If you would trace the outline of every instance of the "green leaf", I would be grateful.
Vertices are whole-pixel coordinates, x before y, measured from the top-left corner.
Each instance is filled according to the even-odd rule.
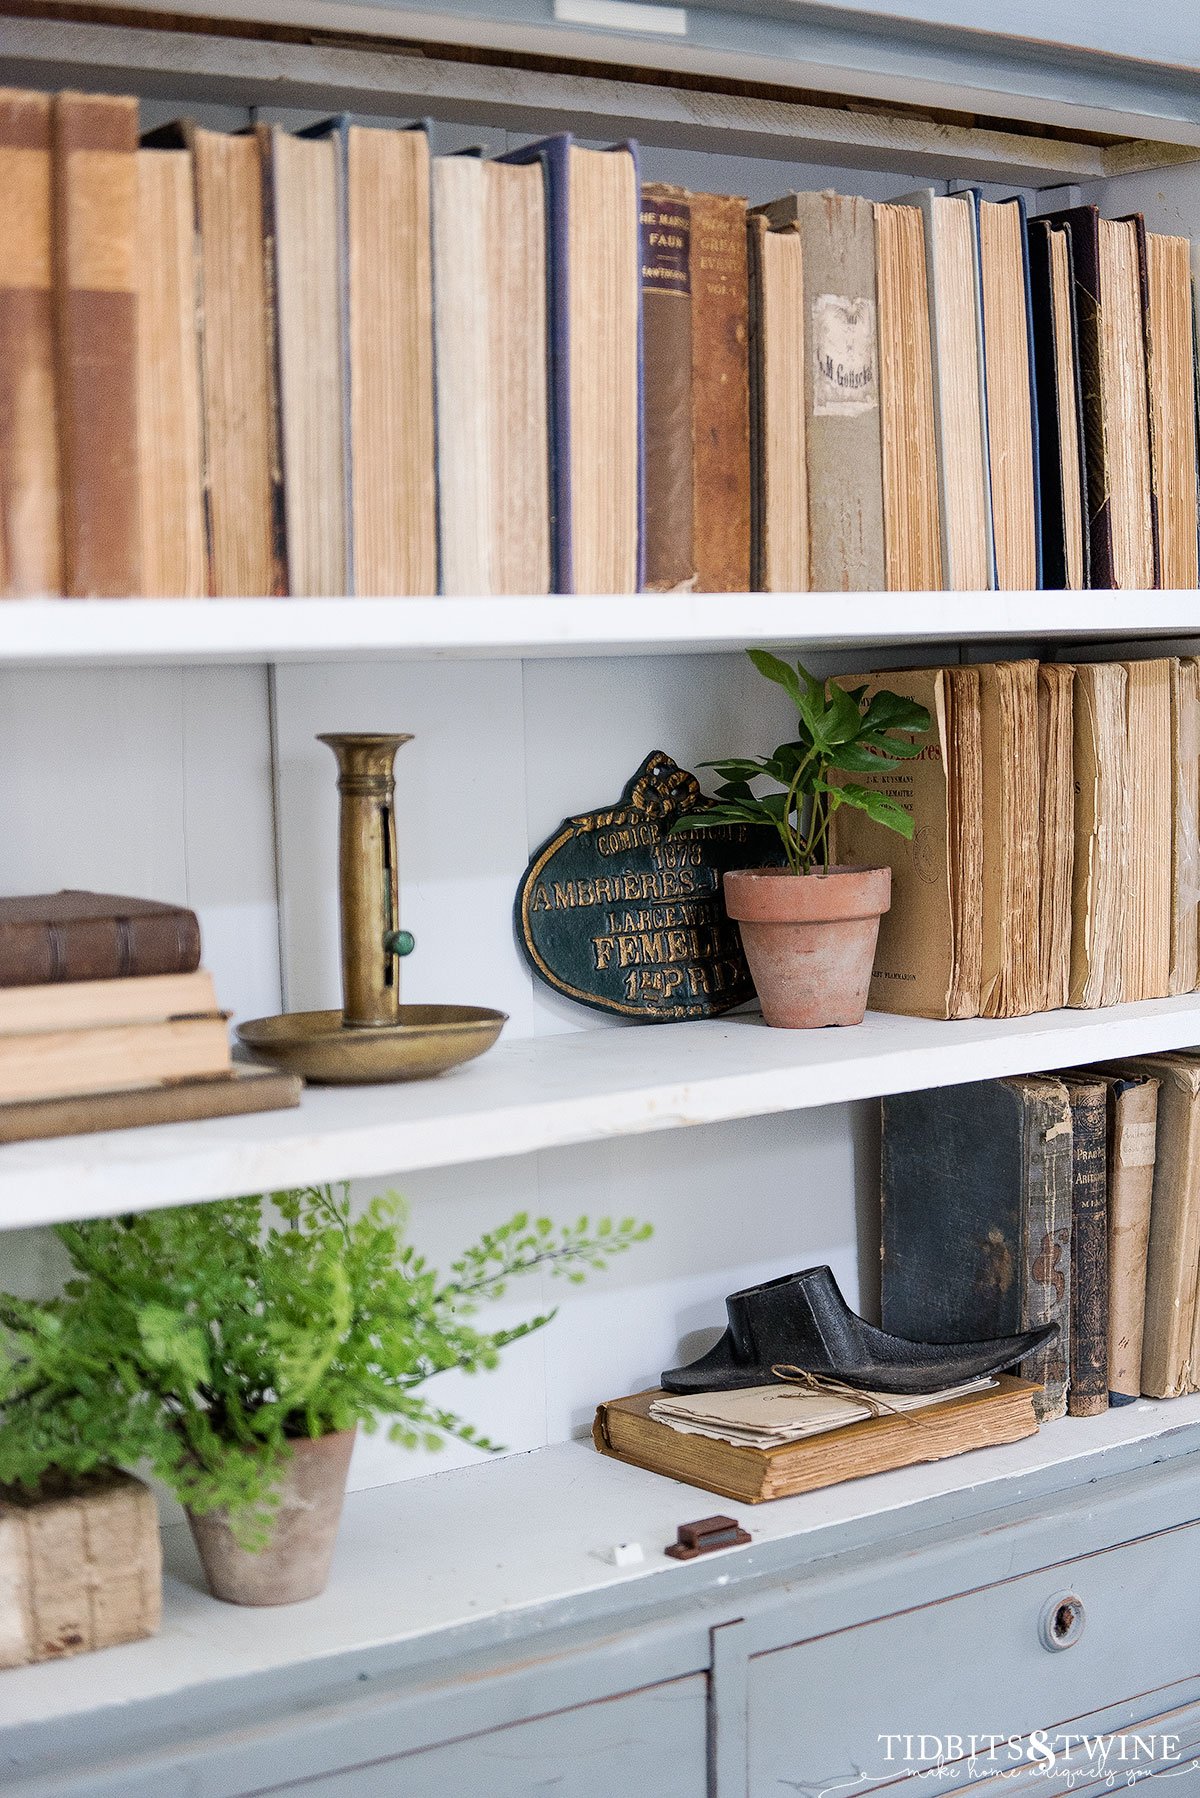
[[[835,790],[839,804],[848,804],[864,812],[875,822],[894,831],[907,839],[913,838],[914,820],[911,813],[888,795],[877,790],[846,783]]]
[[[770,652],[756,648],[748,648],[746,653],[758,672],[784,689],[798,709],[802,710],[802,693],[799,679],[791,666]]]
[[[876,733],[897,729],[909,732],[926,732],[932,722],[928,710],[915,701],[888,691],[879,691],[872,697],[863,716],[864,729]]]

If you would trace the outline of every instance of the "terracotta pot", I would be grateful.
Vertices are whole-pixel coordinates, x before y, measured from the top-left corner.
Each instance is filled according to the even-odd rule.
[[[347,1474],[356,1431],[352,1429],[318,1438],[295,1440],[279,1486],[279,1504],[269,1542],[259,1553],[242,1548],[235,1539],[224,1510],[200,1516],[187,1513],[209,1590],[218,1599],[242,1605],[261,1606],[289,1604],[317,1596],[326,1586],[343,1504]]]
[[[724,876],[724,899],[729,916],[738,922],[745,953],[767,1024],[775,1027],[804,1028],[862,1023],[881,917],[890,907],[891,870],[887,868],[835,867],[825,874],[798,875],[779,869],[729,871]]]

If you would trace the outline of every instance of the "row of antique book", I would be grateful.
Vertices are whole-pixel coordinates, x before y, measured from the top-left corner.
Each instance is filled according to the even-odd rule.
[[[6,255],[0,262],[0,595],[194,596],[989,588],[1197,585],[1196,434],[1190,244],[1083,206],[1029,222],[1023,204],[923,191],[886,205],[837,194],[794,194],[749,212],[744,200],[640,182],[636,146],[591,151],[558,136],[499,159],[430,155],[426,130],[358,127],[342,119],[298,133],[266,125],[233,135],[180,124],[139,136],[132,98],[0,92]]]
[[[890,671],[869,679],[927,705],[934,723],[919,756],[890,773],[861,777],[898,799],[914,818],[911,842],[846,806],[834,818],[838,861],[892,866],[892,906],[882,921],[869,1002],[873,1009],[936,1017],[1015,1016],[1067,1006],[1096,1007],[1195,991],[1200,983],[1200,663],[1195,658],[1160,657],[1141,660],[1040,663],[1031,660]]]
[[[299,1103],[300,1081],[274,1070],[232,1064],[226,1014],[218,1008],[212,978],[201,966],[201,932],[196,914],[186,906],[66,889],[57,893],[0,898],[0,1143],[286,1108]]]
[[[980,1341],[1055,1321],[1060,1333],[1018,1370],[1045,1388],[1035,1404],[1042,1416],[1090,1415],[1138,1397],[1168,1398],[1199,1390],[1200,1371],[1200,1051],[1133,1058],[1111,1066],[987,1081],[885,1098],[882,1102],[882,1317],[884,1329],[921,1341]]]

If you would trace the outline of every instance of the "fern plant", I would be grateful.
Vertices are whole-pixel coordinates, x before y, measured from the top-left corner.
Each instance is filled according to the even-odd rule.
[[[408,1447],[437,1447],[449,1436],[489,1451],[499,1446],[417,1389],[451,1367],[473,1372],[495,1367],[504,1348],[551,1322],[552,1310],[505,1329],[481,1332],[469,1321],[482,1303],[502,1295],[511,1279],[540,1267],[575,1282],[650,1235],[649,1225],[584,1217],[564,1229],[522,1212],[466,1249],[443,1277],[404,1239],[403,1205],[394,1195],[376,1199],[353,1218],[347,1188],[317,1187],[57,1227],[74,1269],[61,1298],[40,1303],[0,1294],[0,1483],[36,1488],[48,1474],[83,1475],[103,1466],[144,1464],[198,1515],[223,1507],[247,1547],[266,1539],[273,1493],[294,1440],[389,1420],[390,1438]]]

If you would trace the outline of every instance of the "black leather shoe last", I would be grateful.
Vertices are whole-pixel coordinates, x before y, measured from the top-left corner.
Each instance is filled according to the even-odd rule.
[[[1008,1368],[1057,1334],[1057,1324],[1048,1324],[1015,1336],[971,1343],[940,1344],[914,1342],[888,1334],[866,1323],[849,1309],[827,1265],[800,1271],[730,1295],[727,1301],[728,1329],[711,1351],[690,1365],[662,1373],[662,1389],[680,1395],[772,1384],[774,1364],[788,1364],[858,1389],[897,1394],[930,1394]]]

